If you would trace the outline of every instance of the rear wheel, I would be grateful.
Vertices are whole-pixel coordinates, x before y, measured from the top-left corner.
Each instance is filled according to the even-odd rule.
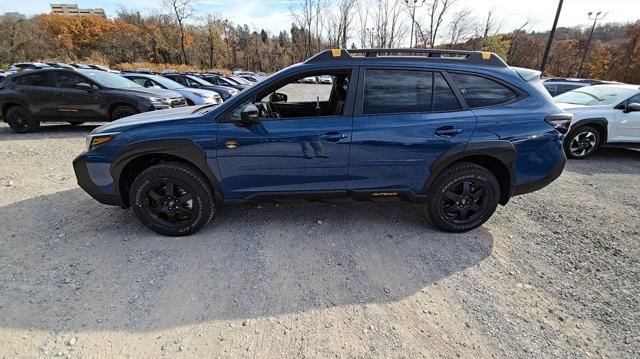
[[[139,113],[139,111],[133,107],[128,105],[120,105],[115,108],[111,113],[111,120],[115,120],[129,116]]]
[[[215,213],[215,197],[205,177],[193,166],[178,162],[171,162],[155,165],[147,169],[137,176],[131,187],[130,196],[131,207],[138,218],[142,223],[154,231],[163,235],[176,236],[188,235],[196,232],[211,221]]]
[[[439,175],[428,193],[427,212],[430,221],[439,229],[450,232],[464,232],[480,226],[489,219],[494,212],[498,204],[500,196],[499,183],[493,174],[485,168],[474,163],[460,162],[446,169]]]
[[[590,126],[581,126],[569,133],[565,139],[564,144],[564,149],[567,157],[574,159],[583,159],[592,155],[599,148],[601,140],[599,131]]]
[[[39,129],[40,125],[39,121],[35,120],[31,114],[24,108],[20,106],[14,106],[9,108],[6,114],[6,120],[9,125],[15,132],[20,133],[34,132]]]

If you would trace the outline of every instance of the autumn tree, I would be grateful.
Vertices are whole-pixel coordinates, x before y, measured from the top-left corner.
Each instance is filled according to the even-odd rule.
[[[183,58],[184,63],[188,65],[189,63],[185,46],[186,44],[187,36],[185,32],[185,26],[184,21],[193,16],[193,0],[163,0],[165,7],[169,8],[173,15],[178,25],[180,33],[180,42]]]

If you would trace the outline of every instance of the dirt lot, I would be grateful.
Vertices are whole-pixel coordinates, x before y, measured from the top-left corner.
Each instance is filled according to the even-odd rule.
[[[84,148],[84,136],[91,127],[45,126],[40,134],[16,135],[0,124],[0,357],[171,357],[458,357],[640,357],[640,152],[629,150],[603,150],[591,160],[571,161],[560,179],[542,191],[514,199],[507,207],[502,207],[484,227],[459,236],[437,232],[427,226],[420,206],[404,203],[271,203],[226,207],[211,226],[195,236],[177,239],[158,236],[138,224],[131,211],[100,205],[77,187],[70,162]]]

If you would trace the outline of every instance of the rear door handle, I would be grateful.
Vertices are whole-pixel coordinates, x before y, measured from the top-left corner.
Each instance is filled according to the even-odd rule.
[[[336,132],[328,132],[330,133],[323,134],[319,136],[320,140],[336,142],[342,139],[344,139],[348,137],[347,135]]]
[[[61,97],[65,96],[65,93],[61,92],[57,92],[56,91],[55,96],[59,96]]]
[[[435,134],[439,136],[450,137],[457,135],[463,132],[463,130],[458,128],[454,128],[453,126],[445,126],[435,130]]]

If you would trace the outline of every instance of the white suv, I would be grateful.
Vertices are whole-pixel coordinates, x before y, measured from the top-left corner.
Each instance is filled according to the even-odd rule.
[[[565,138],[564,147],[567,157],[577,159],[582,159],[592,155],[601,145],[627,147],[640,147],[640,87],[636,85],[616,85],[598,85],[579,88],[557,96],[553,99],[557,105],[564,110],[574,115],[570,131]]]

